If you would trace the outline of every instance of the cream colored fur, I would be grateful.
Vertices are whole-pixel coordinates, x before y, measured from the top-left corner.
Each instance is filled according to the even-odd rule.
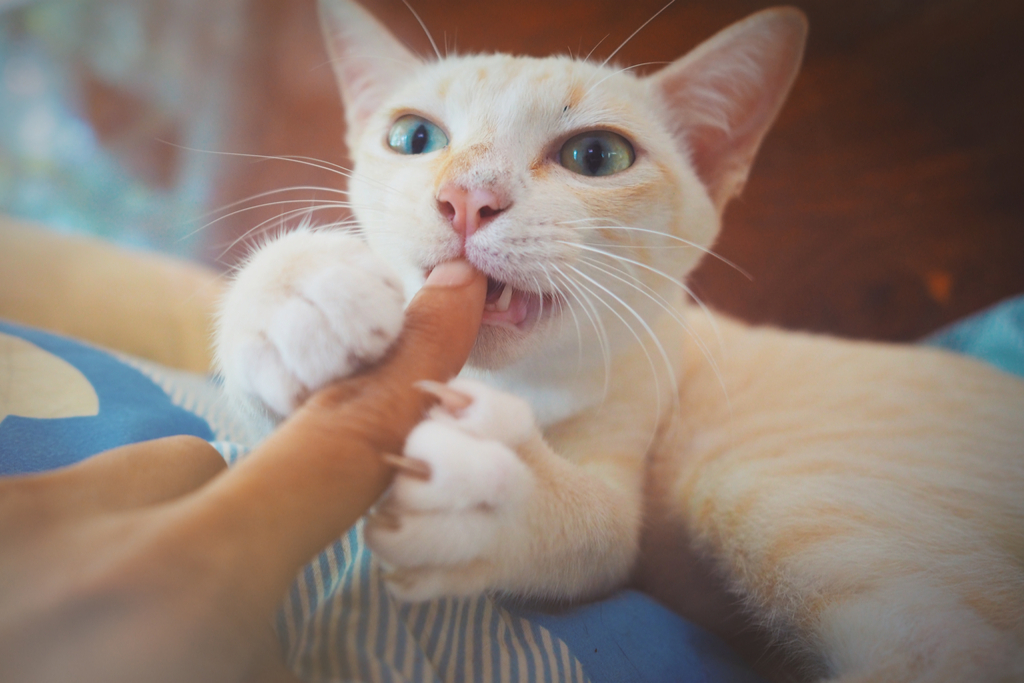
[[[852,342],[760,329],[721,319],[716,329],[679,284],[715,239],[723,207],[743,186],[755,153],[796,75],[806,30],[802,15],[790,9],[766,10],[728,29],[647,79],[588,61],[484,55],[420,62],[366,12],[346,0],[323,0],[321,16],[346,105],[349,145],[357,166],[348,187],[360,235],[402,280],[406,299],[420,287],[430,267],[463,256],[494,279],[546,299],[535,326],[484,325],[467,371],[450,385],[473,400],[465,411],[434,410],[410,437],[404,454],[430,463],[430,480],[401,475],[368,523],[367,539],[388,567],[391,590],[411,600],[488,590],[570,601],[601,595],[636,575],[644,586],[679,611],[730,638],[737,623],[752,619],[810,667],[804,674],[846,681],[1022,680],[1024,670],[1024,383],[970,360],[934,350]],[[280,417],[309,392],[381,354],[397,332],[388,266],[375,266],[356,236],[309,231],[268,244],[242,272],[224,310],[217,351],[229,388]],[[594,178],[577,175],[558,164],[558,148],[572,135],[587,130],[614,130],[633,142],[637,161],[619,174]],[[442,187],[495,191],[509,202],[470,238],[454,231],[437,199]],[[450,144],[427,155],[399,155],[387,146],[388,130],[405,113],[425,117],[443,129]]]

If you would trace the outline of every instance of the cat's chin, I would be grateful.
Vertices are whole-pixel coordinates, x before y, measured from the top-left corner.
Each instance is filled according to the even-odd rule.
[[[485,325],[481,326],[474,346],[467,362],[470,366],[485,370],[497,370],[510,365],[520,360],[536,348],[539,343],[537,335],[520,330],[515,327],[500,325]]]

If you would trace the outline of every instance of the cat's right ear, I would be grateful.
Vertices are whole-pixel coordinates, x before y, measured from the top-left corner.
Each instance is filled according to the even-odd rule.
[[[807,20],[800,10],[790,7],[781,7],[761,11],[725,29],[680,59],[649,78],[670,113],[669,124],[683,152],[688,154],[719,212],[742,189],[759,146],[779,111],[794,81],[801,62],[807,31]]]
[[[349,141],[360,134],[370,116],[378,110],[392,90],[422,63],[366,10],[350,0],[319,0],[319,10],[321,26],[344,103]]]

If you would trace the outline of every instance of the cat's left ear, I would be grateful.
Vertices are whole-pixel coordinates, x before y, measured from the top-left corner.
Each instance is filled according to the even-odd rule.
[[[344,102],[349,142],[360,134],[368,118],[377,111],[395,87],[414,72],[421,62],[366,10],[350,0],[320,0],[319,9],[321,26]]]
[[[760,143],[782,106],[799,70],[807,32],[807,20],[800,10],[789,6],[761,11],[725,29],[661,71],[649,77],[655,92],[668,107],[670,127],[679,145],[688,152],[698,174],[719,211],[742,190]]]

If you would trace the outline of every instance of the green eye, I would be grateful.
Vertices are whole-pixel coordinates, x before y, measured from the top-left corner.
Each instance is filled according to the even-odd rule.
[[[411,155],[429,153],[445,147],[449,141],[444,132],[436,125],[421,117],[413,115],[407,115],[399,118],[393,125],[389,134],[388,143],[391,148],[399,153]]]
[[[574,136],[565,143],[560,152],[560,162],[562,166],[576,173],[587,176],[601,176],[610,175],[624,170],[632,165],[635,159],[635,153],[631,144],[622,136],[609,131],[591,131]]]

